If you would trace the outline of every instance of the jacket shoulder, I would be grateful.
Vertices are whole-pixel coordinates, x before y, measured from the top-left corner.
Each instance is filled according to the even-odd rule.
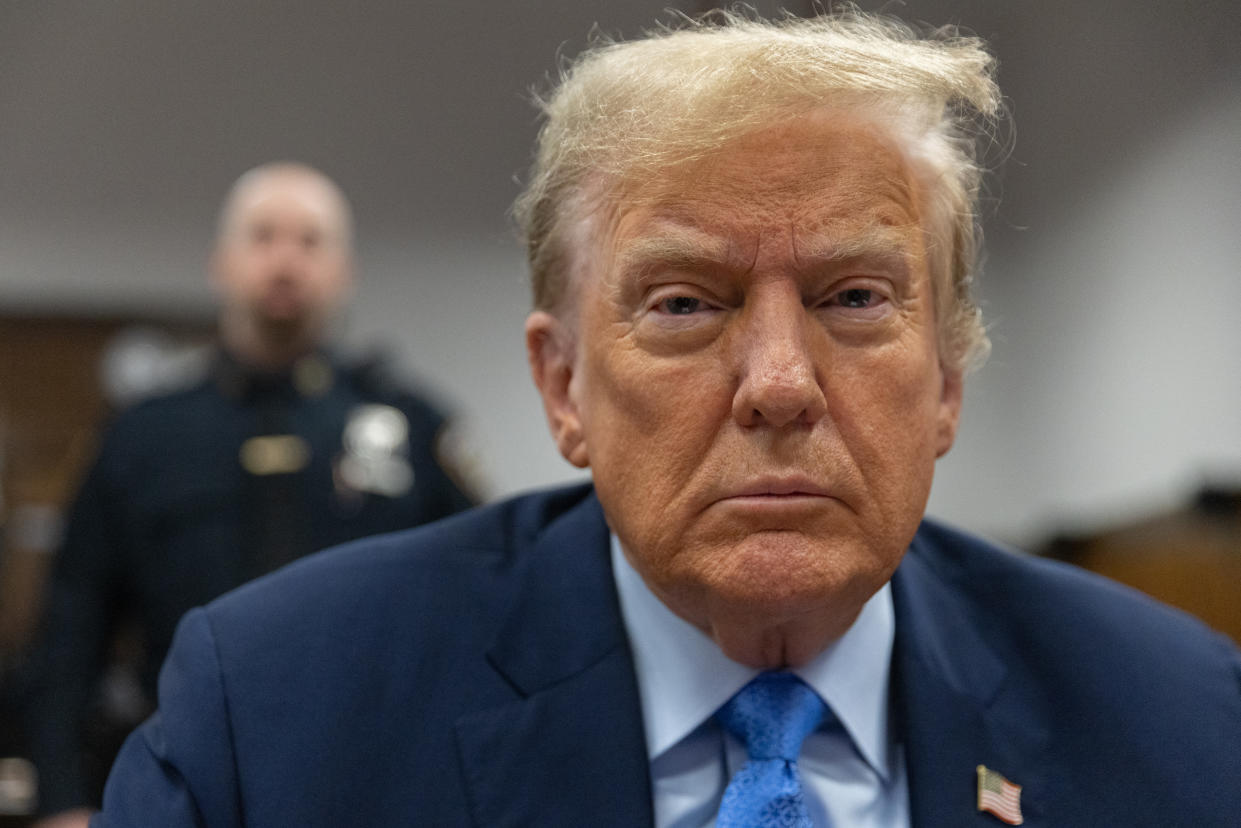
[[[984,601],[998,597],[1015,610],[1045,613],[1053,609],[1068,624],[1091,620],[1099,624],[1127,627],[1136,622],[1174,634],[1218,636],[1190,614],[1170,607],[1132,588],[1070,564],[1013,550],[931,520],[925,520],[909,551],[940,577]]]
[[[911,567],[924,569],[940,587],[951,592],[965,612],[1000,651],[1013,653],[1034,673],[1058,687],[1062,698],[1113,703],[1117,692],[1165,699],[1183,710],[1192,709],[1197,702],[1187,702],[1207,684],[1221,691],[1241,731],[1241,653],[1233,642],[1189,614],[1166,605],[1134,589],[1069,564],[1017,552],[932,521],[925,521],[910,549]]]
[[[896,665],[913,766],[933,777],[927,766],[954,769],[963,779],[983,756],[1021,773],[1028,788],[1031,824],[1217,824],[1222,813],[1235,813],[1241,764],[1241,654],[1228,640],[1187,615],[1128,588],[1069,565],[1017,553],[928,520],[920,528],[892,582],[897,622]],[[930,798],[922,790],[921,807],[945,815],[940,797]]]
[[[547,526],[591,495],[590,486],[536,492],[469,510],[436,522],[394,533],[362,539],[311,555],[222,596],[207,607],[208,615],[224,635],[230,629],[260,647],[265,640],[273,647],[286,633],[301,641],[307,637],[298,633],[315,627],[330,640],[346,630],[355,637],[363,627],[383,628],[394,618],[403,618],[410,629],[429,630],[439,625],[459,631],[490,626],[486,619],[496,620],[506,607],[511,584],[526,553]]]
[[[185,429],[187,421],[199,418],[208,419],[213,415],[205,409],[204,402],[216,396],[207,378],[199,378],[176,389],[139,401],[112,414],[105,422],[103,428],[103,440],[105,445],[112,443],[129,443],[149,437],[152,430]]]

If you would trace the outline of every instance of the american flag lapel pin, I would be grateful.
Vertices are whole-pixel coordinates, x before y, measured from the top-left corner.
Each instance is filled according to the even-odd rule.
[[[1001,774],[980,764],[977,768],[977,811],[991,814],[1003,822],[1012,825],[1021,825],[1023,821],[1020,803],[1022,787],[1011,782]]]

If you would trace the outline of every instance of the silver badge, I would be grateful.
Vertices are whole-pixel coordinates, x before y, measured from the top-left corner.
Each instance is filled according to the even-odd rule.
[[[353,409],[346,423],[343,436],[343,453],[337,464],[337,472],[341,483],[352,490],[373,493],[389,497],[397,497],[409,491],[414,483],[414,474],[408,458],[409,422],[401,411],[391,406],[376,404],[366,404]]]
[[[38,797],[38,776],[34,765],[24,758],[0,758],[0,815],[9,815],[20,816],[33,814]]]

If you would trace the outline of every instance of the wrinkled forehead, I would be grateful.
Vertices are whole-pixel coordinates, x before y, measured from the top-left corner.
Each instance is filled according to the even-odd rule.
[[[921,238],[923,220],[919,190],[899,133],[880,120],[840,113],[824,113],[781,124],[741,137],[710,153],[656,170],[638,170],[606,180],[596,178],[571,211],[565,239],[576,249],[574,280],[600,276],[600,269],[627,265],[632,259],[688,259],[702,257],[717,261],[752,259],[759,244],[792,244],[795,256],[843,256],[874,252],[900,253]]]

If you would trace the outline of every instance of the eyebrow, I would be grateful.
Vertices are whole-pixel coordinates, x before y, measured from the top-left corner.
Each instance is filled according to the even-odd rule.
[[[674,225],[656,234],[635,240],[626,247],[618,257],[621,272],[635,274],[639,282],[648,274],[659,268],[670,267],[691,270],[728,267],[737,265],[728,239],[711,235],[688,227]],[[844,237],[816,233],[794,236],[794,255],[799,267],[807,269],[847,262],[872,262],[903,271],[908,267],[908,235],[898,227],[876,224],[859,233],[852,233]]]
[[[858,260],[875,260],[905,264],[909,250],[908,233],[901,228],[887,225],[875,224],[859,233],[854,233],[843,237],[834,235],[830,236],[821,234],[794,235],[794,254],[798,262],[803,264],[830,263]]]
[[[618,255],[619,272],[634,273],[640,278],[646,273],[657,267],[670,267],[694,269],[726,266],[735,256],[729,255],[730,241],[691,228],[666,228],[655,234],[637,239],[627,245]]]

